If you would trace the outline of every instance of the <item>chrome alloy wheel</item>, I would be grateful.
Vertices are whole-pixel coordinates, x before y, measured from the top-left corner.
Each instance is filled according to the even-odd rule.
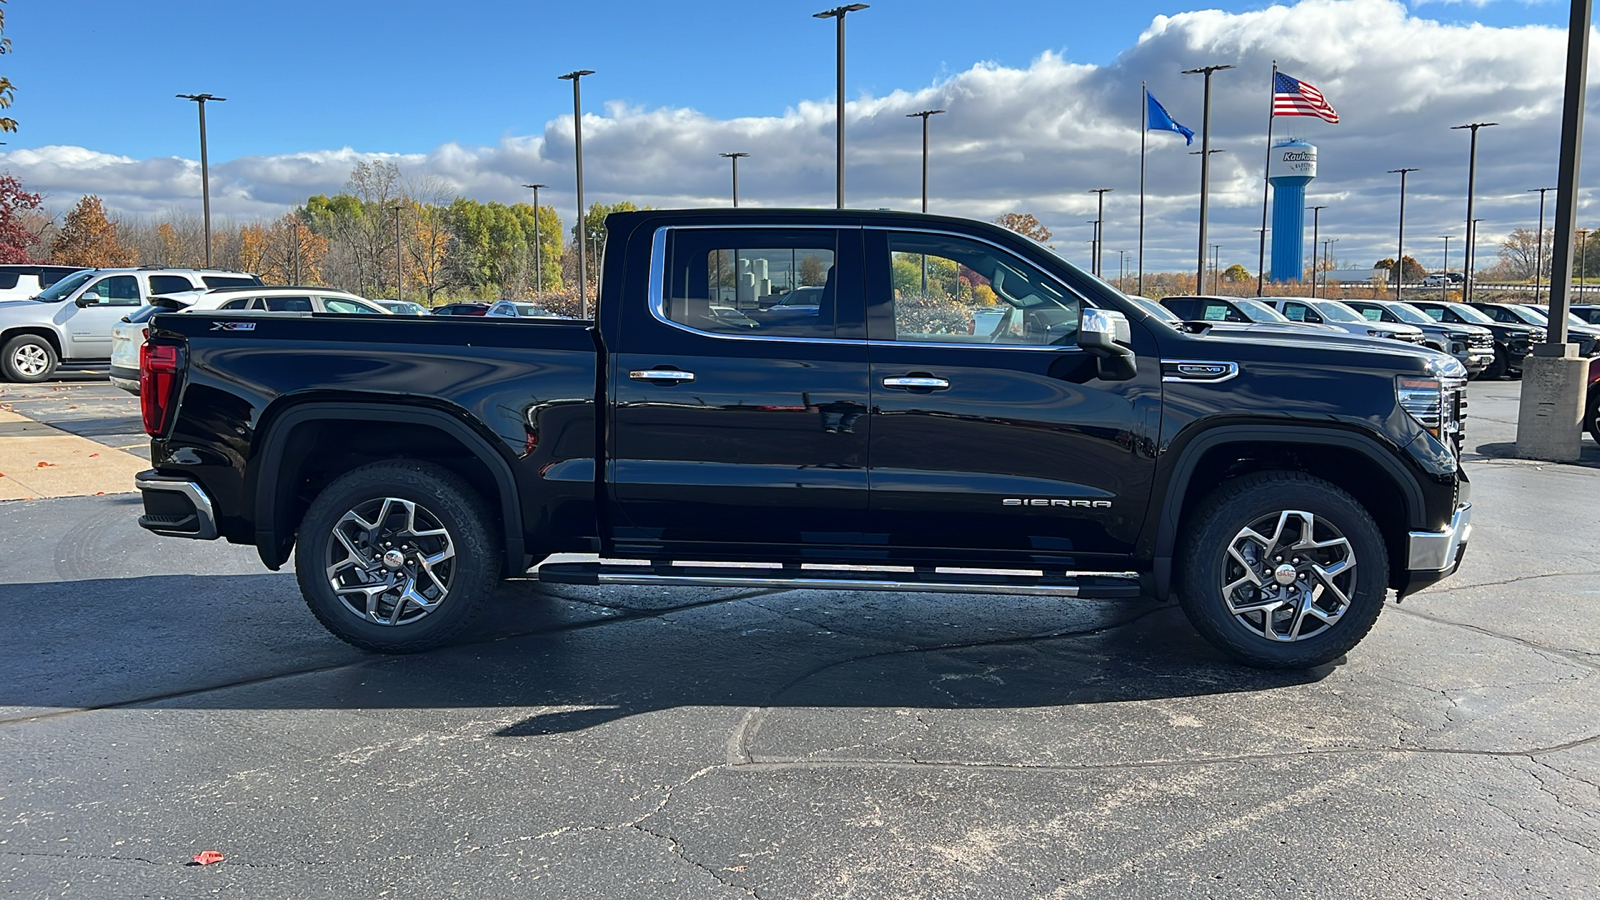
[[[388,497],[366,501],[345,513],[334,526],[327,553],[326,575],[336,595],[348,610],[363,619],[380,625],[401,626],[417,622],[440,607],[447,597],[455,571],[455,550],[451,536],[440,520],[426,508],[408,500]]]
[[[48,370],[49,360],[45,348],[35,344],[22,344],[13,351],[11,361],[13,368],[22,375],[29,378],[42,376]]]
[[[1351,544],[1337,528],[1307,512],[1290,510],[1263,516],[1239,531],[1229,543],[1223,568],[1221,592],[1230,614],[1244,627],[1267,640],[1289,642],[1315,637],[1335,625],[1350,607],[1350,597],[1354,593],[1356,558]]]

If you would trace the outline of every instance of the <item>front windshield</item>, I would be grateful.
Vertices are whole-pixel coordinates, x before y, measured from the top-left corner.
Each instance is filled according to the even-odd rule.
[[[1436,321],[1420,310],[1408,304],[1396,302],[1389,304],[1386,308],[1392,312],[1397,318],[1406,323],[1420,325],[1437,325]]]
[[[93,270],[85,270],[70,275],[41,292],[35,299],[47,302],[60,302],[95,275]]]
[[[1261,323],[1287,323],[1292,321],[1261,301],[1250,299],[1242,299],[1234,301],[1238,307],[1251,321]]]
[[[1548,315],[1541,310],[1512,305],[1508,307],[1513,314],[1526,323],[1542,327],[1548,325]]]
[[[1142,310],[1147,312],[1160,321],[1167,324],[1176,326],[1182,323],[1182,319],[1170,310],[1156,302],[1142,296],[1124,295],[1130,301]]]
[[[1314,304],[1325,319],[1335,322],[1354,323],[1367,323],[1366,319],[1354,310],[1337,301],[1327,300]]]
[[[1492,325],[1496,324],[1491,318],[1475,308],[1459,303],[1451,303],[1449,308],[1469,323],[1483,325]]]

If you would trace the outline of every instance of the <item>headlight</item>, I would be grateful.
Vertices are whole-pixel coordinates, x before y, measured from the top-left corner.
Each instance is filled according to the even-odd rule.
[[[1389,336],[1387,332],[1372,329],[1368,329],[1367,332],[1368,336],[1381,338]]]
[[[1452,356],[1439,356],[1427,361],[1427,375],[1403,375],[1396,378],[1397,399],[1402,408],[1430,433],[1442,440],[1446,434],[1461,431],[1459,395],[1466,382],[1466,368]]]

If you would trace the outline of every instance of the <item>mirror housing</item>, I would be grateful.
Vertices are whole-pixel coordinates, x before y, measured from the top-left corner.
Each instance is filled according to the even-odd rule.
[[[101,298],[97,292],[91,291],[81,295],[76,299],[75,304],[81,308],[85,308],[97,305],[101,302]]]
[[[1131,325],[1122,312],[1084,307],[1080,313],[1078,337],[1078,346],[1096,357],[1098,375],[1102,380],[1119,381],[1134,378],[1137,372],[1135,355],[1131,347]]]

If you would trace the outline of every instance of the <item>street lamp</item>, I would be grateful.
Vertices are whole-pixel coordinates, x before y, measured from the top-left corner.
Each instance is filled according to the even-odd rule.
[[[1576,233],[1578,238],[1580,253],[1580,264],[1578,268],[1578,285],[1580,289],[1580,294],[1584,284],[1584,279],[1586,267],[1586,238],[1590,229],[1577,228]]]
[[[1215,294],[1220,293],[1220,244],[1210,244],[1211,253],[1212,291]]]
[[[1117,285],[1119,290],[1124,290],[1124,283],[1126,279],[1126,273],[1127,269],[1126,260],[1131,251],[1125,250],[1117,250],[1119,257],[1119,277]]]
[[[1394,169],[1387,172],[1391,174],[1397,174],[1401,175],[1400,186],[1399,225],[1396,264],[1396,301],[1401,302],[1404,273],[1403,256],[1404,216],[1406,176],[1409,172],[1418,171],[1416,167]]]
[[[1470,303],[1472,299],[1473,277],[1476,245],[1473,216],[1475,184],[1476,149],[1479,128],[1497,126],[1497,122],[1480,122],[1451,127],[1451,130],[1470,129],[1471,133],[1469,156],[1469,173],[1466,214],[1467,226],[1467,244],[1464,263],[1463,301]]]
[[[835,18],[837,22],[837,40],[836,59],[837,81],[836,137],[836,208],[844,209],[845,101],[845,18],[848,13],[868,9],[869,4],[853,3],[814,14],[815,19]]]
[[[1201,175],[1198,246],[1197,286],[1204,283],[1207,242],[1209,163],[1210,152],[1209,145],[1209,122],[1212,74],[1217,71],[1236,68],[1232,65],[1213,65],[1187,70],[1183,70],[1181,74],[1202,74],[1204,78],[1204,96],[1202,128]]]
[[[578,265],[580,312],[580,318],[588,318],[588,304],[586,288],[587,260],[586,222],[584,203],[583,160],[581,138],[581,109],[580,78],[595,73],[591,70],[577,70],[560,76],[559,80],[570,80],[573,85],[575,153],[576,162],[577,226],[579,245]]]
[[[1539,188],[1537,189],[1529,189],[1525,192],[1537,192],[1540,196],[1540,209],[1538,230],[1536,234],[1536,262],[1535,273],[1536,283],[1534,304],[1538,306],[1542,282],[1542,260],[1545,200],[1546,191],[1556,190],[1556,188]]]
[[[1113,188],[1100,188],[1087,191],[1097,194],[1097,215],[1095,232],[1097,241],[1092,269],[1092,273],[1098,276],[1102,275],[1102,257],[1103,251],[1101,242],[1103,242],[1103,198],[1105,193],[1113,191]]]
[[[1448,298],[1447,292],[1449,284],[1448,255],[1448,247],[1451,236],[1447,234],[1439,236],[1444,240],[1444,261],[1442,270],[1444,278],[1441,284],[1441,302],[1447,302]]]
[[[928,137],[928,120],[930,116],[945,113],[943,109],[933,109],[907,114],[907,118],[919,116],[922,120],[922,173],[921,196],[921,209],[922,213],[927,213],[929,144]]]
[[[1331,255],[1330,257],[1331,244],[1339,241],[1339,239],[1322,239],[1323,251],[1322,297],[1327,298],[1327,274],[1331,269]]]
[[[404,301],[403,288],[403,250],[401,236],[401,215],[403,208],[402,204],[396,203],[388,208],[395,213],[396,243],[396,273],[397,277],[396,288],[396,300]]]
[[[205,105],[207,101],[223,102],[227,99],[207,93],[201,94],[176,94],[177,98],[196,102],[198,107],[201,161],[205,258],[205,264],[209,269],[212,265],[211,221],[209,203],[209,175]]]
[[[543,292],[542,267],[542,250],[541,227],[539,219],[539,203],[538,194],[540,189],[549,186],[541,183],[523,184],[522,187],[532,189],[534,201],[535,223],[535,233],[534,237],[536,264],[536,282],[535,291],[536,295]]]
[[[1317,295],[1316,287],[1317,277],[1317,269],[1315,257],[1315,252],[1318,241],[1320,210],[1328,207],[1325,205],[1307,207],[1313,212],[1313,261],[1312,284],[1312,296],[1314,299]]]
[[[738,208],[738,185],[737,166],[739,158],[747,158],[750,154],[746,152],[725,152],[719,154],[721,157],[730,159],[732,166],[732,193],[733,207]]]

